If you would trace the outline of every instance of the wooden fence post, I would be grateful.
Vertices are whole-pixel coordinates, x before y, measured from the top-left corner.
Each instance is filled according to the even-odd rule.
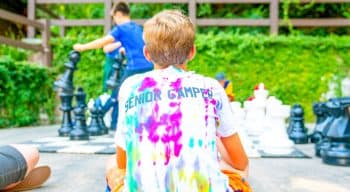
[[[270,20],[270,35],[278,35],[279,21],[279,0],[270,0],[270,5],[269,9],[270,15],[269,14]]]
[[[189,0],[188,3],[188,8],[189,16],[194,25],[196,25],[196,0]]]
[[[106,34],[110,31],[112,22],[110,12],[111,10],[112,0],[104,0],[104,20],[105,18],[104,27],[104,33]]]
[[[28,0],[27,5],[27,9],[28,13],[27,14],[27,18],[31,20],[35,20],[35,10],[36,6],[35,4],[35,0]],[[35,34],[35,28],[29,25],[27,27],[27,37],[30,38],[34,38]]]
[[[44,25],[44,29],[41,32],[42,39],[43,55],[43,64],[47,67],[51,67],[52,57],[52,55],[50,45],[50,21],[47,19],[43,19],[42,21]]]
[[[65,26],[60,26],[59,32],[60,36],[60,37],[64,37],[65,35]],[[66,18],[63,16],[59,16],[59,19],[63,20]]]

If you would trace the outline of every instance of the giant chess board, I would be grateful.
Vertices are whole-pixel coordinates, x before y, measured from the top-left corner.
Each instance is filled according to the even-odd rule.
[[[38,148],[39,152],[50,153],[69,153],[92,154],[115,154],[114,133],[109,133],[111,134],[100,136],[90,136],[90,140],[73,141],[68,138],[70,137],[52,137],[42,138],[25,142],[20,144],[32,146]]]
[[[39,151],[43,153],[58,153],[93,154],[115,154],[114,134],[112,131],[110,134],[101,136],[90,136],[90,139],[87,141],[72,141],[67,137],[49,137],[32,140],[20,143],[29,146],[37,147]],[[307,155],[295,147],[291,153],[279,155],[268,153],[261,149],[257,141],[253,141],[253,147],[245,147],[245,150],[249,158],[310,158]]]

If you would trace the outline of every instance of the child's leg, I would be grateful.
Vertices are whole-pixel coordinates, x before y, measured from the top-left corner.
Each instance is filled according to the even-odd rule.
[[[123,187],[125,174],[125,170],[119,169],[117,168],[116,163],[116,155],[113,155],[107,159],[106,166],[106,172],[107,188],[111,189],[109,190],[115,192],[122,191]]]
[[[39,158],[39,153],[37,149],[36,148],[19,145],[11,145],[9,146],[4,146],[3,148],[7,147],[5,151],[3,152],[9,152],[8,156],[11,156],[13,160],[12,164],[17,162],[17,166],[12,170],[13,174],[19,174],[15,176],[20,179],[16,181],[13,180],[14,182],[4,187],[4,189],[9,189],[14,187],[20,183],[25,177],[30,172],[31,172],[38,162]]]
[[[107,185],[106,190],[105,192],[110,192],[111,190],[112,181],[111,183],[112,179],[113,181],[112,174],[110,172],[114,171],[111,169],[116,168],[116,158],[115,160],[116,156],[114,155],[113,155],[109,157],[106,162],[106,168],[105,172]]]
[[[101,91],[106,92],[108,91],[107,83],[106,85],[108,79],[109,79],[111,75],[113,70],[112,66],[113,66],[114,59],[112,58],[107,57],[106,56],[105,61],[103,68],[104,68],[103,71],[103,90]]]

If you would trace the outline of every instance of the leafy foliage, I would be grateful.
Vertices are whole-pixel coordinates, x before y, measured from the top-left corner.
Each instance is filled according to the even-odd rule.
[[[243,101],[253,94],[253,88],[260,82],[264,82],[271,95],[275,96],[287,104],[300,103],[306,110],[306,119],[309,121],[313,119],[313,115],[311,107],[312,102],[320,101],[322,93],[327,92],[328,86],[328,81],[334,76],[345,76],[346,72],[350,70],[350,57],[349,53],[350,43],[350,38],[346,37],[329,37],[325,38],[309,37],[290,37],[280,36],[276,37],[258,36],[239,36],[231,34],[207,34],[209,35],[197,35],[197,57],[189,64],[189,68],[203,74],[214,76],[216,72],[223,71],[234,84],[234,90],[237,100]]]
[[[279,10],[279,17],[288,23],[290,18],[350,18],[350,3],[316,3],[312,0],[311,3],[300,3],[300,0],[285,0],[280,3]],[[269,18],[269,4],[215,4],[201,3],[197,5],[197,18],[248,18],[252,19]],[[47,8],[59,15],[72,19],[83,18],[103,18],[104,14],[103,3],[99,4],[85,4],[81,5],[77,4],[66,5],[68,4],[47,5]],[[188,5],[180,3],[167,3],[163,4],[155,3],[146,4],[142,3],[133,3],[131,6],[131,18],[141,18],[146,19],[151,17],[160,11],[166,9],[178,9],[182,10],[186,13],[188,13]],[[347,27],[307,27],[309,28],[301,27],[298,28],[291,26],[280,28],[280,34],[289,35],[310,35],[325,36],[330,34],[345,35],[350,34],[350,29]],[[269,34],[269,27],[229,27],[200,27],[197,29],[201,32],[218,32],[223,31],[238,34]],[[97,27],[84,27],[84,31],[79,28],[67,28],[67,34],[73,35],[94,33],[103,34],[103,29],[102,25]],[[46,17],[45,14],[37,10],[39,17]],[[58,34],[58,27],[53,27],[53,33]]]
[[[212,32],[207,34],[198,34],[196,39],[197,53],[195,59],[188,64],[190,70],[213,77],[217,72],[222,71],[233,81],[236,100],[243,101],[253,94],[253,87],[263,81],[270,93],[280,99],[286,104],[300,103],[304,106],[307,121],[315,120],[311,108],[312,102],[320,101],[321,94],[327,92],[329,80],[334,80],[334,76],[340,77],[345,76],[350,69],[350,38],[333,36],[329,37],[285,36],[270,37],[260,35],[256,36],[246,35],[242,36],[229,33],[217,33]],[[53,92],[52,85],[55,78],[65,70],[64,64],[67,60],[73,44],[79,42],[87,42],[100,37],[95,34],[87,36],[78,36],[52,39],[54,58],[53,69],[49,70],[28,64],[15,64],[13,60],[1,58],[0,63],[0,127],[8,126],[27,125],[37,122],[40,110],[44,109],[52,120],[57,93]],[[89,99],[101,94],[102,89],[102,74],[104,58],[104,53],[100,50],[82,52],[74,80],[75,86],[84,88]],[[25,52],[16,52],[15,57],[22,58],[30,54]],[[1,53],[15,51],[11,48],[6,48],[10,50],[1,49]]]
[[[93,50],[89,51],[81,52],[81,57],[80,61],[77,65],[77,69],[74,75],[74,87],[83,87],[85,92],[87,93],[87,98],[92,98],[97,96],[102,93],[102,79],[104,59],[105,58],[104,54],[102,50]],[[52,45],[54,56],[53,61],[54,71],[60,74],[64,72],[65,68],[64,63],[68,61],[68,56],[70,51],[72,50],[73,44],[78,43],[85,43],[93,40],[100,37],[95,35],[90,35],[87,37],[81,36],[60,38],[52,39]]]
[[[16,63],[11,59],[3,57],[0,60],[0,127],[19,126],[29,125],[35,123],[39,120],[39,116],[40,112],[46,112],[50,118],[50,122],[54,120],[55,96],[52,89],[53,79],[54,75],[48,69],[39,67],[28,63]]]
[[[312,102],[321,101],[321,94],[328,91],[328,81],[335,76],[345,76],[346,72],[350,70],[350,57],[349,53],[350,43],[350,38],[346,37],[318,37],[294,36],[288,37],[284,36],[272,37],[260,35],[256,36],[246,35],[242,36],[228,33],[224,33],[216,34],[212,32],[207,34],[198,34],[196,40],[197,54],[194,60],[189,63],[189,69],[213,77],[216,72],[223,71],[234,83],[234,90],[237,100],[243,101],[253,94],[253,87],[260,82],[264,82],[271,95],[274,95],[287,104],[300,103],[305,107],[307,120],[311,121],[313,118],[311,107]],[[101,93],[102,87],[102,68],[104,60],[104,53],[100,50],[83,52],[75,76],[75,85],[83,87],[88,94],[88,98],[95,97]],[[54,59],[54,63],[55,69],[61,73],[64,71],[64,63],[73,44],[77,42],[87,42],[99,37],[95,35],[91,35],[87,37],[67,37],[63,39],[53,39]]]

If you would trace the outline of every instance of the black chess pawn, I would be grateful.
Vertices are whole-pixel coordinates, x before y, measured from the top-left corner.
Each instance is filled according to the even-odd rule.
[[[298,105],[292,105],[290,112],[289,120],[291,121],[291,120],[294,116],[295,114],[294,111],[296,107],[297,109]],[[287,125],[287,133],[289,136],[291,129],[292,123],[289,123],[288,127]]]
[[[307,131],[304,125],[304,111],[301,105],[299,104],[295,104],[292,108],[290,119],[289,132],[289,138],[295,142],[293,143],[299,144],[303,144],[308,143],[308,140]]]
[[[80,87],[75,95],[77,105],[74,109],[75,118],[75,122],[73,128],[73,129],[70,133],[70,140],[89,140],[89,135],[87,131],[86,120],[85,116],[86,106],[86,101],[85,103],[86,95],[81,87]]]
[[[102,128],[99,123],[98,115],[98,111],[95,106],[94,107],[90,109],[90,117],[91,119],[89,127],[88,126],[88,131],[90,136],[99,136],[104,134],[104,130],[103,132]]]
[[[330,124],[328,130],[324,131],[325,136],[329,141],[329,147],[321,151],[322,159],[324,163],[332,165],[350,166],[350,114],[349,110],[350,104],[350,97],[346,97],[340,98],[331,99],[327,102],[327,106],[333,119],[332,123]]]
[[[311,144],[312,143],[317,143],[323,138],[323,134],[322,134],[324,127],[325,129],[325,125],[324,123],[327,118],[326,109],[325,103],[314,103],[313,106],[313,112],[316,116],[316,122],[315,127],[313,133],[309,136]]]
[[[108,129],[106,125],[105,126],[104,117],[103,119],[104,115],[103,111],[101,107],[98,107],[97,110],[97,117],[98,123],[101,128],[103,134],[108,134]]]

